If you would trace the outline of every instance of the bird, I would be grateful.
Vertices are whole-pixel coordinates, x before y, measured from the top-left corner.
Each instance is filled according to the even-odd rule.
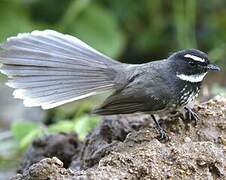
[[[196,49],[187,49],[178,51],[163,59],[141,64],[128,64],[117,61],[99,52],[74,36],[63,34],[53,30],[36,30],[29,33],[20,33],[16,36],[10,37],[0,45],[0,72],[8,76],[9,79],[6,85],[15,89],[13,93],[14,97],[21,99],[26,107],[40,106],[44,109],[49,109],[74,101],[98,94],[107,91],[112,91],[112,94],[106,98],[101,106],[93,110],[93,114],[104,115],[128,114],[140,112],[150,114],[159,132],[160,139],[164,139],[167,135],[154,116],[164,113],[170,113],[182,109],[188,112],[190,118],[197,119],[197,113],[187,106],[198,96],[203,79],[209,71],[220,71],[220,67],[214,64],[211,64],[206,53]]]

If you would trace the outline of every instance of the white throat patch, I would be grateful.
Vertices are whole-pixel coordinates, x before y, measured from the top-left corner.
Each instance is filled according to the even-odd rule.
[[[205,59],[199,57],[194,55],[189,54],[185,54],[187,55],[184,55],[184,57],[193,59],[194,61],[205,62]]]
[[[204,78],[207,73],[206,71],[206,73],[191,75],[179,74],[175,75],[180,79],[186,81],[188,81],[194,83],[201,82]]]

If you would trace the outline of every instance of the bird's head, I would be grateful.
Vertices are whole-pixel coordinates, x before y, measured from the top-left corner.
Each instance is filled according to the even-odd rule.
[[[188,49],[180,51],[179,51],[171,55],[168,59],[172,65],[173,70],[176,72],[176,76],[180,79],[186,81],[193,82],[191,83],[201,82],[207,73],[207,72],[212,71],[220,71],[220,67],[209,62],[207,54],[201,51],[194,49]]]

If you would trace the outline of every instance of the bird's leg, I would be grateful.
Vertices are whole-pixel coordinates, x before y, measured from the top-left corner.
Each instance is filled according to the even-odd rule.
[[[185,113],[185,118],[190,121],[194,120],[195,122],[196,125],[198,123],[196,122],[200,119],[199,118],[196,112],[194,112],[191,108],[185,107],[184,108],[186,112]]]
[[[166,133],[162,127],[161,127],[159,123],[156,119],[154,115],[151,115],[151,116],[155,123],[157,129],[158,129],[160,136],[160,138],[158,139],[162,140],[166,138],[167,137]]]

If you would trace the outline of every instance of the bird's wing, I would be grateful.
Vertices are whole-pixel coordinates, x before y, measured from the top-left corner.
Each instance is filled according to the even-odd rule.
[[[128,94],[120,92],[121,93],[116,93],[107,98],[104,102],[100,108],[94,110],[94,113],[102,115],[125,114],[128,114],[138,112],[153,112],[164,109],[166,107],[166,103],[163,99],[152,96],[148,96],[143,92],[138,92],[133,90],[132,92]]]

